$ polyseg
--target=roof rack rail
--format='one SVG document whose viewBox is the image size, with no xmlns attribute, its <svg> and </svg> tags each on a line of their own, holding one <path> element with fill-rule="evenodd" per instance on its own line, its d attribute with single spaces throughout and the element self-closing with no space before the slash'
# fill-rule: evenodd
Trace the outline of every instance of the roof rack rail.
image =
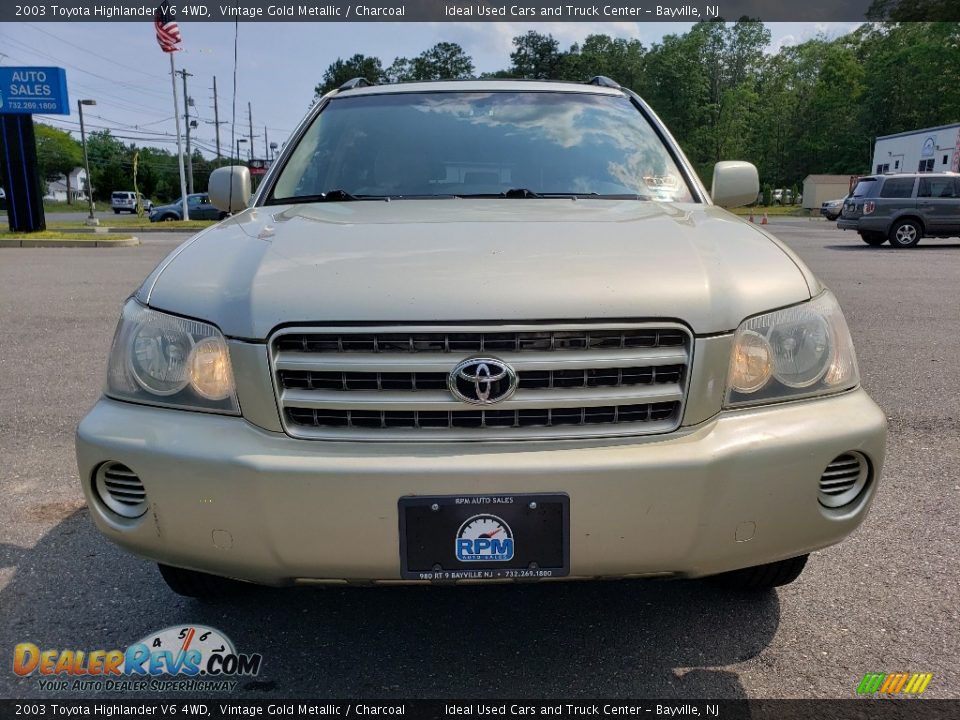
<svg viewBox="0 0 960 720">
<path fill-rule="evenodd" d="M 363 77 L 356 77 L 349 80 L 338 87 L 338 91 L 348 90 L 360 87 L 368 87 L 376 85 Z"/>
<path fill-rule="evenodd" d="M 590 79 L 587 84 L 617 89 L 621 89 L 621 85 L 608 77 L 600 75 L 596 75 Z"/>
</svg>

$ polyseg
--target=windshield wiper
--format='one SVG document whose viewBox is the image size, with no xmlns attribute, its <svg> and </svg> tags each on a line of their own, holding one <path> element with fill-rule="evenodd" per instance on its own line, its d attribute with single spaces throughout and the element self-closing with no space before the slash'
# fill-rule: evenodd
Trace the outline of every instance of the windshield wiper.
<svg viewBox="0 0 960 720">
<path fill-rule="evenodd" d="M 323 193 L 308 195 L 303 195 L 280 198 L 274 197 L 269 200 L 266 204 L 292 204 L 305 203 L 338 202 L 358 201 L 369 200 L 380 200 L 385 201 L 389 199 L 387 196 L 373 195 L 356 195 L 348 192 L 342 189 L 332 189 Z"/>
<path fill-rule="evenodd" d="M 477 198 L 502 198 L 513 199 L 536 198 L 540 198 L 545 196 L 526 188 L 513 188 L 497 193 L 458 193 L 455 197 L 468 199 Z"/>
<path fill-rule="evenodd" d="M 503 192 L 493 193 L 458 194 L 457 197 L 466 199 L 477 198 L 493 198 L 526 199 L 532 198 L 543 199 L 555 199 L 559 198 L 580 199 L 629 200 L 652 200 L 650 196 L 635 194 L 602 194 L 595 192 L 537 192 L 524 188 L 512 188 Z"/>
</svg>

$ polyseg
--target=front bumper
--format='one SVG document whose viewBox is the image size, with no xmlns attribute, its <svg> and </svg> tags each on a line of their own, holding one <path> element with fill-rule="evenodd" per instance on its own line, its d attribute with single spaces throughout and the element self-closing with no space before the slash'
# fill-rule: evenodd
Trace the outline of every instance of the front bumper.
<svg viewBox="0 0 960 720">
<path fill-rule="evenodd" d="M 424 443 L 414 444 L 306 442 L 263 430 L 239 418 L 146 407 L 102 399 L 81 422 L 76 435 L 80 477 L 93 519 L 103 534 L 128 550 L 163 563 L 279 586 L 294 582 L 396 580 L 400 578 L 397 502 L 404 495 L 567 493 L 570 499 L 571 577 L 615 577 L 652 574 L 702 576 L 791 557 L 839 542 L 862 522 L 876 489 L 885 454 L 886 416 L 861 389 L 833 397 L 723 413 L 702 424 L 666 436 L 572 442 Z M 872 463 L 873 482 L 852 505 L 831 511 L 817 503 L 818 481 L 828 462 L 850 449 L 862 452 Z M 109 511 L 95 495 L 91 478 L 101 462 L 121 461 L 139 475 L 146 490 L 150 510 L 136 520 L 125 520 Z"/>
</svg>

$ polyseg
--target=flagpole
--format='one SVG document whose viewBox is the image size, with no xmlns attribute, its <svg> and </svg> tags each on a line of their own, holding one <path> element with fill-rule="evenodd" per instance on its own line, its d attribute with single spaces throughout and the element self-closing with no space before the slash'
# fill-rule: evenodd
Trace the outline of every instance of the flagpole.
<svg viewBox="0 0 960 720">
<path fill-rule="evenodd" d="M 182 220 L 189 220 L 189 214 L 185 176 L 183 151 L 181 139 L 181 133 L 178 110 L 178 98 L 176 80 L 176 75 L 173 52 L 169 52 L 170 62 L 170 69 L 173 93 L 174 116 L 175 122 L 179 165 L 179 169 L 182 209 Z"/>
</svg>

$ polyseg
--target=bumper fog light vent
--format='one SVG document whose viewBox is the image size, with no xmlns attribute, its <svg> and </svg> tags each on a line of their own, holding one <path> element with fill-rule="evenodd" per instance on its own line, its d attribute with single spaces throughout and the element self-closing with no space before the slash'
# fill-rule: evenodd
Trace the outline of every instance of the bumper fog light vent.
<svg viewBox="0 0 960 720">
<path fill-rule="evenodd" d="M 103 464 L 97 469 L 94 480 L 96 492 L 101 501 L 112 511 L 125 518 L 137 518 L 144 514 L 147 509 L 146 492 L 140 479 L 133 471 L 123 464 L 112 462 L 108 462 Z"/>
<path fill-rule="evenodd" d="M 833 460 L 826 468 L 819 481 L 819 502 L 824 506 L 830 508 L 839 508 L 852 502 L 859 497 L 867 485 L 870 478 L 870 465 L 864 456 L 857 452 L 843 453 Z"/>
</svg>

